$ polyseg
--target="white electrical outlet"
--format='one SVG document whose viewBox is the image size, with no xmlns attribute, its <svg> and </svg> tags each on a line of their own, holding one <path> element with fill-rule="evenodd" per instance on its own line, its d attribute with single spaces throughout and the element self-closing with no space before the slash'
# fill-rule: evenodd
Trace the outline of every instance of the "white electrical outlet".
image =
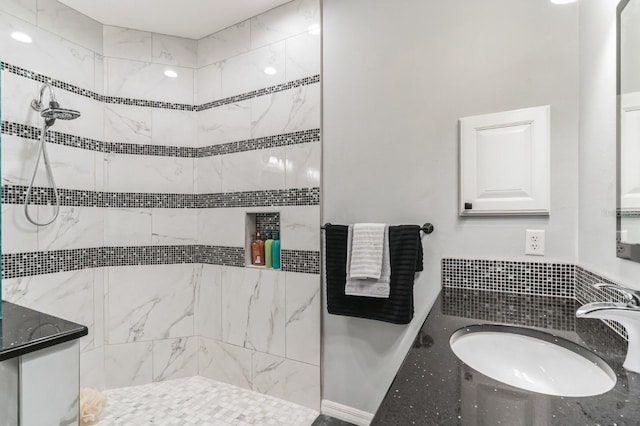
<svg viewBox="0 0 640 426">
<path fill-rule="evenodd" d="M 526 237 L 525 254 L 527 255 L 544 256 L 545 236 L 545 230 L 526 230 Z"/>
</svg>

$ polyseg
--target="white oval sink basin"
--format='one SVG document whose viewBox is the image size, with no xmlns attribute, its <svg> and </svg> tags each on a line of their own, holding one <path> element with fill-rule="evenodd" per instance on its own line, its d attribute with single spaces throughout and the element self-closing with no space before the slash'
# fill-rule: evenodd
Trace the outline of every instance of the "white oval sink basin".
<svg viewBox="0 0 640 426">
<path fill-rule="evenodd" d="M 453 333 L 450 340 L 450 346 L 457 357 L 472 368 L 489 377 L 518 388 L 549 395 L 572 397 L 579 397 L 599 395 L 612 389 L 616 382 L 615 373 L 602 359 L 579 345 L 543 332 L 524 328 L 494 325 L 479 325 L 465 327 Z"/>
</svg>

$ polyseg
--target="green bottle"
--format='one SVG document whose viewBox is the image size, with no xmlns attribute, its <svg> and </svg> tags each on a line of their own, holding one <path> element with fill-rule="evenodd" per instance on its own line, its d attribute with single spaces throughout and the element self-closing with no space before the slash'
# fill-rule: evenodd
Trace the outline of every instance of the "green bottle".
<svg viewBox="0 0 640 426">
<path fill-rule="evenodd" d="M 274 240 L 272 246 L 272 265 L 274 269 L 280 269 L 281 265 L 281 255 L 279 234 L 276 230 L 274 233 Z"/>
<path fill-rule="evenodd" d="M 265 242 L 265 265 L 268 269 L 273 267 L 272 260 L 272 246 L 274 241 L 271 236 L 271 232 L 267 231 L 267 239 Z"/>
</svg>

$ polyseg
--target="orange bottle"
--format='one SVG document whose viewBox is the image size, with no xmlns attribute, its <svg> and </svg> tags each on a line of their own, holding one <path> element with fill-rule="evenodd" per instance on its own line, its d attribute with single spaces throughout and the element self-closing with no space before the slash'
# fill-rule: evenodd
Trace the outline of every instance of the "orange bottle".
<svg viewBox="0 0 640 426">
<path fill-rule="evenodd" d="M 262 241 L 260 232 L 258 229 L 256 232 L 256 239 L 252 242 L 251 246 L 252 256 L 252 264 L 258 266 L 265 266 L 265 250 L 264 241 Z"/>
</svg>

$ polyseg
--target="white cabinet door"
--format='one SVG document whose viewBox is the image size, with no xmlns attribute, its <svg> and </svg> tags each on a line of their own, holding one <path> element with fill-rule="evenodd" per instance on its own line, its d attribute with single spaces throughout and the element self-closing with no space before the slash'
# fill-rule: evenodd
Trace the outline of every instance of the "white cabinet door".
<svg viewBox="0 0 640 426">
<path fill-rule="evenodd" d="M 549 214 L 549 197 L 550 106 L 537 107 L 469 117 L 460 119 L 460 215 Z"/>
<path fill-rule="evenodd" d="M 621 95 L 620 138 L 620 168 L 621 172 L 620 179 L 621 209 L 624 211 L 635 211 L 640 210 L 640 92 L 635 92 Z"/>
</svg>

